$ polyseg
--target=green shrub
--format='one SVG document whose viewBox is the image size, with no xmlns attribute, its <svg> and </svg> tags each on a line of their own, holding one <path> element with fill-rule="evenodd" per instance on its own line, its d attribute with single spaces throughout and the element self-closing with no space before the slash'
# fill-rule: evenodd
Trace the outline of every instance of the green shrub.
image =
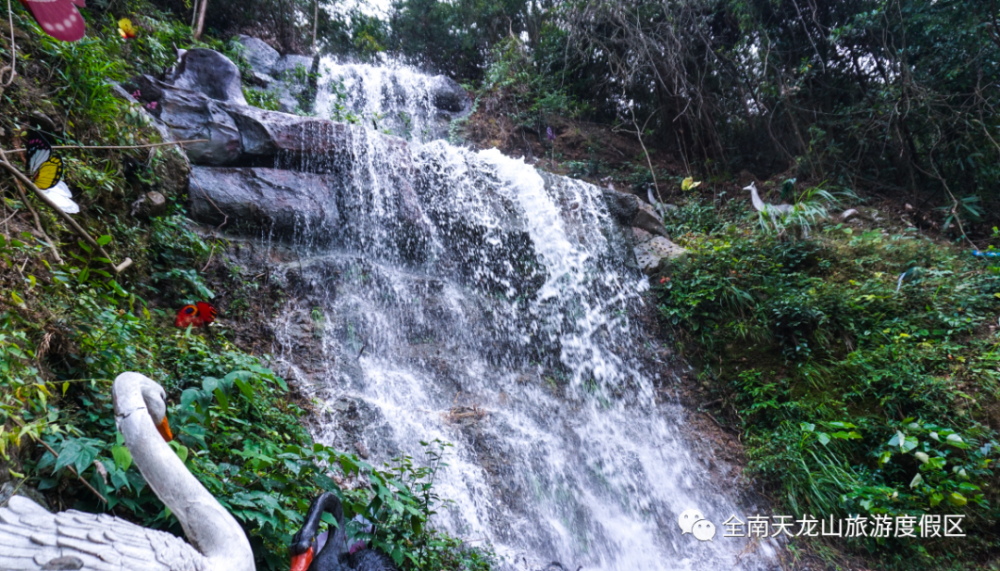
<svg viewBox="0 0 1000 571">
<path fill-rule="evenodd" d="M 967 540 L 965 559 L 1000 548 L 988 531 L 1000 515 L 999 477 L 992 464 L 1000 455 L 997 432 L 990 427 L 990 411 L 997 408 L 997 335 L 991 329 L 1000 295 L 1000 266 L 919 236 L 893 236 L 830 225 L 812 239 L 788 241 L 761 230 L 745 217 L 728 221 L 699 204 L 688 204 L 666 217 L 673 236 L 691 252 L 656 289 L 661 317 L 695 357 L 709 365 L 702 376 L 712 394 L 727 404 L 722 411 L 745 432 L 750 475 L 770 484 L 779 503 L 798 516 L 809 513 L 815 516 L 964 514 Z M 847 543 L 896 569 L 939 568 L 951 544 L 934 539 L 897 540 L 855 539 Z M 912 267 L 922 268 L 901 282 L 899 276 Z"/>
<path fill-rule="evenodd" d="M 50 267 L 42 277 L 27 275 L 24 288 L 9 295 L 19 309 L 0 310 L 0 415 L 6 423 L 0 434 L 0 455 L 11 461 L 11 445 L 20 446 L 24 472 L 13 474 L 44 491 L 56 491 L 78 507 L 92 511 L 112 510 L 145 526 L 181 533 L 176 521 L 145 484 L 116 430 L 109 384 L 122 371 L 138 371 L 158 380 L 167 390 L 176 438 L 173 448 L 196 476 L 246 528 L 261 569 L 280 569 L 287 565 L 287 545 L 311 500 L 319 492 L 339 489 L 332 478 L 360 479 L 368 485 L 343 494 L 349 517 L 358 512 L 377 523 L 378 535 L 369 539 L 407 569 L 488 569 L 492 561 L 489 552 L 464 550 L 459 541 L 429 527 L 429 519 L 440 501 L 433 487 L 433 478 L 443 459 L 443 444 L 429 449 L 428 467 L 419 467 L 412 458 L 402 458 L 380 470 L 351 455 L 314 442 L 300 420 L 309 413 L 294 397 L 286 384 L 256 357 L 245 354 L 212 329 L 203 336 L 171 327 L 171 313 L 149 308 L 144 301 L 112 278 L 83 243 L 70 264 Z M 152 241 L 161 257 L 150 265 L 169 264 L 182 272 L 210 248 L 184 226 L 182 217 L 153 220 Z M 9 269 L 17 258 L 41 256 L 46 250 L 29 242 L 0 240 L 0 257 Z M 182 296 L 188 281 L 168 273 L 156 278 Z M 78 482 L 71 467 L 102 496 L 106 503 Z M 30 441 L 46 443 L 59 456 L 33 446 Z M 58 351 L 53 347 L 51 330 L 61 331 Z"/>
<path fill-rule="evenodd" d="M 276 92 L 249 87 L 244 87 L 243 92 L 249 105 L 263 109 L 273 111 L 280 111 L 280 105 L 279 98 Z"/>
</svg>

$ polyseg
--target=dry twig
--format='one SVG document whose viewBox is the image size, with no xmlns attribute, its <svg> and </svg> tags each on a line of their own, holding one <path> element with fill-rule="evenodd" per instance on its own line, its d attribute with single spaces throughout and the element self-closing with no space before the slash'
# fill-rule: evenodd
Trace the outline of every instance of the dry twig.
<svg viewBox="0 0 1000 571">
<path fill-rule="evenodd" d="M 33 207 L 28 200 L 22 184 L 19 180 L 15 179 L 15 186 L 17 187 L 23 203 L 28 209 L 32 215 L 35 223 L 36 228 L 45 240 L 51 251 L 57 263 L 62 264 L 63 261 L 57 250 L 53 241 L 47 234 L 42 226 L 37 212 Z"/>
</svg>

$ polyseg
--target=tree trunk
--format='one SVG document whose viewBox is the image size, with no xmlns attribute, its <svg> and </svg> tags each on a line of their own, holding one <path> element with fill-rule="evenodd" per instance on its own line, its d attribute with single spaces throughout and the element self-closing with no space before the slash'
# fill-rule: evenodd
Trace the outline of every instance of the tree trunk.
<svg viewBox="0 0 1000 571">
<path fill-rule="evenodd" d="M 197 21 L 193 36 L 195 40 L 199 40 L 202 34 L 203 30 L 206 10 L 207 4 L 207 0 L 200 0 Z"/>
<path fill-rule="evenodd" d="M 190 26 L 193 31 L 197 23 L 197 19 L 199 8 L 200 0 L 194 0 L 192 8 L 192 17 Z"/>
<path fill-rule="evenodd" d="M 312 34 L 312 52 L 315 53 L 316 51 L 317 36 L 318 20 L 318 10 L 319 0 L 314 0 L 314 18 Z"/>
</svg>

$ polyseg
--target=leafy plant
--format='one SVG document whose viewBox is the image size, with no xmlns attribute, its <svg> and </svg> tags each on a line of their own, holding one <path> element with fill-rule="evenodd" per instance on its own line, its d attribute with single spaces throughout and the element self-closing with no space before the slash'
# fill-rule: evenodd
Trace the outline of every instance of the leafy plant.
<svg viewBox="0 0 1000 571">
<path fill-rule="evenodd" d="M 744 432 L 750 474 L 769 484 L 777 500 L 793 513 L 845 517 L 849 514 L 903 516 L 964 514 L 966 534 L 981 537 L 1000 514 L 997 493 L 1000 476 L 992 464 L 998 457 L 998 435 L 989 422 L 998 384 L 996 337 L 986 326 L 994 320 L 1000 275 L 994 258 L 979 259 L 914 235 L 887 236 L 877 230 L 860 232 L 830 223 L 806 239 L 789 241 L 724 206 L 710 211 L 691 201 L 663 220 L 674 238 L 690 252 L 672 265 L 669 278 L 656 286 L 661 317 L 690 356 L 707 365 L 700 377 L 709 392 L 703 399 L 724 403 L 717 413 Z M 848 544 L 894 569 L 936 568 L 949 548 L 943 541 L 896 542 L 861 538 Z M 985 539 L 968 547 L 988 554 L 997 544 Z M 914 266 L 921 269 L 903 283 L 898 277 Z"/>
<path fill-rule="evenodd" d="M 775 233 L 780 236 L 786 235 L 790 229 L 798 230 L 803 236 L 808 237 L 809 233 L 816 221 L 826 217 L 829 210 L 840 202 L 841 200 L 819 186 L 806 188 L 795 200 L 790 212 L 781 212 L 769 209 L 758 212 L 758 219 L 762 229 Z M 842 193 L 845 197 L 851 195 L 848 193 Z"/>
<path fill-rule="evenodd" d="M 279 98 L 276 92 L 249 87 L 244 87 L 243 92 L 249 105 L 263 109 L 273 111 L 280 111 L 280 105 Z"/>
</svg>

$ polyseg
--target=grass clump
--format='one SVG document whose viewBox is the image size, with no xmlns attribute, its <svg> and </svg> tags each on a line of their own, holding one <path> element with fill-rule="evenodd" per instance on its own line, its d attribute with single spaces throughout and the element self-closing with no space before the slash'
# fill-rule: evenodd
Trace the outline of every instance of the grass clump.
<svg viewBox="0 0 1000 571">
<path fill-rule="evenodd" d="M 915 539 L 861 538 L 838 540 L 837 547 L 871 556 L 893 569 L 942 568 L 995 556 L 1000 544 L 991 530 L 1000 515 L 996 461 L 1000 454 L 997 433 L 1000 422 L 997 311 L 1000 295 L 1000 264 L 971 256 L 970 252 L 908 232 L 900 234 L 828 223 L 817 227 L 811 238 L 792 240 L 722 207 L 714 208 L 692 201 L 666 219 L 673 236 L 691 252 L 656 288 L 660 315 L 683 347 L 704 364 L 699 379 L 708 399 L 720 402 L 718 414 L 744 433 L 749 475 L 767 483 L 776 501 L 775 512 L 819 517 L 900 517 L 953 514 L 964 515 L 965 538 L 919 537 Z"/>
</svg>

